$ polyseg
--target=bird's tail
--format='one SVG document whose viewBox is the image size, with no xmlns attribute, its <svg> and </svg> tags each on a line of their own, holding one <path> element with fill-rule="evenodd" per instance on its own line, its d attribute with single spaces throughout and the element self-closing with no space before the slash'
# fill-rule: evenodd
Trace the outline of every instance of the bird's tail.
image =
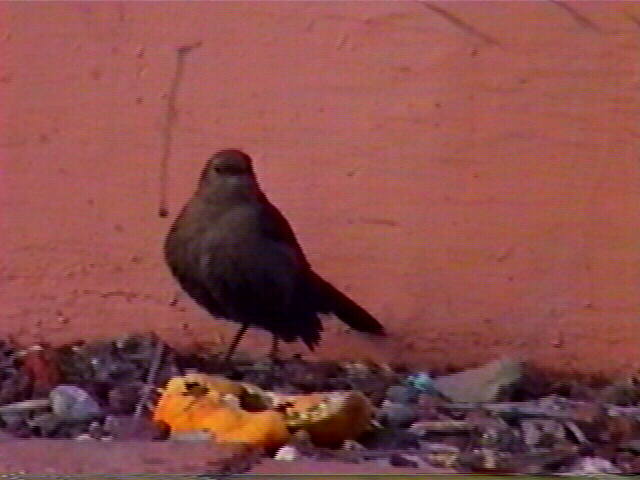
<svg viewBox="0 0 640 480">
<path fill-rule="evenodd" d="M 358 331 L 380 335 L 385 335 L 385 328 L 373 316 L 343 293 L 314 272 L 312 274 L 319 301 L 318 311 L 324 313 L 333 313 L 350 327 Z"/>
</svg>

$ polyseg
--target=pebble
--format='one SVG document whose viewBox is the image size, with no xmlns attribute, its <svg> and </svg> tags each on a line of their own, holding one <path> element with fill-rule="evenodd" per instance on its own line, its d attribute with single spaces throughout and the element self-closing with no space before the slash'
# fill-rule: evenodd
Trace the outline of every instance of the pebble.
<svg viewBox="0 0 640 480">
<path fill-rule="evenodd" d="M 274 456 L 274 460 L 283 461 L 293 461 L 299 458 L 300 454 L 298 450 L 293 446 L 289 445 L 285 445 L 279 449 Z"/>
<path fill-rule="evenodd" d="M 474 430 L 474 425 L 466 421 L 448 420 L 436 420 L 432 421 L 424 421 L 413 423 L 408 430 L 422 437 L 430 433 L 450 433 L 468 432 Z"/>
<path fill-rule="evenodd" d="M 455 446 L 444 443 L 434 442 L 419 442 L 422 449 L 431 454 L 456 454 L 460 453 L 460 448 Z"/>
<path fill-rule="evenodd" d="M 564 474 L 569 475 L 583 476 L 587 475 L 610 474 L 618 474 L 622 472 L 608 460 L 600 457 L 582 457 L 571 467 L 569 471 Z"/>
<path fill-rule="evenodd" d="M 32 418 L 28 423 L 29 427 L 37 430 L 40 435 L 44 437 L 50 437 L 56 432 L 63 422 L 61 418 L 54 414 L 49 412 L 45 413 L 42 413 Z"/>
<path fill-rule="evenodd" d="M 425 372 L 419 372 L 408 377 L 404 382 L 417 393 L 430 393 L 432 394 L 436 392 L 433 380 L 429 374 Z"/>
<path fill-rule="evenodd" d="M 396 428 L 400 429 L 408 427 L 417 420 L 418 416 L 415 408 L 406 404 L 384 401 L 378 415 L 378 419 L 381 424 L 392 428 Z"/>
<path fill-rule="evenodd" d="M 480 367 L 437 378 L 433 381 L 434 388 L 439 392 L 452 401 L 473 403 L 497 401 L 507 387 L 514 386 L 522 377 L 522 362 L 508 358 L 491 362 Z"/>
<path fill-rule="evenodd" d="M 341 444 L 341 448 L 342 450 L 355 451 L 362 451 L 366 448 L 359 443 L 354 440 L 348 439 L 344 441 L 342 445 Z"/>
<path fill-rule="evenodd" d="M 424 466 L 425 462 L 421 459 L 415 455 L 402 454 L 398 453 L 391 454 L 389 461 L 390 465 L 396 467 L 403 467 L 418 468 Z"/>
<path fill-rule="evenodd" d="M 50 392 L 50 398 L 53 412 L 62 419 L 66 421 L 77 422 L 85 421 L 102 415 L 102 410 L 95 400 L 84 390 L 74 385 L 59 385 Z"/>
<path fill-rule="evenodd" d="M 565 427 L 561 423 L 554 420 L 546 419 L 523 419 L 520 423 L 523 441 L 530 447 L 547 447 L 554 445 L 556 441 L 565 439 Z"/>
<path fill-rule="evenodd" d="M 144 387 L 144 382 L 134 381 L 115 386 L 108 392 L 108 402 L 109 408 L 113 414 L 128 415 L 134 413 L 137 404 L 142 395 Z"/>
<path fill-rule="evenodd" d="M 8 412 L 0 415 L 0 417 L 5 424 L 6 428 L 10 431 L 16 430 L 25 425 L 26 421 L 26 416 L 24 412 Z"/>
<path fill-rule="evenodd" d="M 417 435 L 404 429 L 379 428 L 366 434 L 358 440 L 366 448 L 375 450 L 382 449 L 392 450 L 403 449 L 415 449 L 419 448 L 419 439 Z"/>
<path fill-rule="evenodd" d="M 386 392 L 386 399 L 391 402 L 398 403 L 406 404 L 415 402 L 418 397 L 418 391 L 410 387 L 398 385 L 395 385 L 388 388 Z"/>
</svg>

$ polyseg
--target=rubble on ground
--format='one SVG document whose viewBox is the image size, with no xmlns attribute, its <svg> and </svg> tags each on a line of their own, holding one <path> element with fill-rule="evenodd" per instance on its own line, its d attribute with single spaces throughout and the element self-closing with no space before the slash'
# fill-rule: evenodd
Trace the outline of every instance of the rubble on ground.
<svg viewBox="0 0 640 480">
<path fill-rule="evenodd" d="M 612 383 L 554 378 L 513 359 L 500 359 L 476 368 L 439 376 L 427 371 L 407 371 L 406 367 L 355 362 L 308 362 L 298 356 L 275 362 L 238 356 L 227 366 L 215 354 L 176 352 L 152 335 L 136 335 L 110 341 L 69 345 L 58 348 L 42 345 L 20 349 L 6 341 L 0 343 L 0 437 L 5 441 L 13 439 L 73 439 L 95 443 L 96 450 L 107 441 L 239 442 L 264 447 L 262 457 L 285 463 L 325 461 L 379 468 L 386 471 L 393 466 L 419 472 L 423 471 L 584 475 L 640 473 L 640 383 L 633 377 Z M 149 369 L 160 351 L 161 358 L 150 380 Z M 199 414 L 208 416 L 203 430 Z M 167 401 L 167 391 L 175 392 Z"/>
</svg>

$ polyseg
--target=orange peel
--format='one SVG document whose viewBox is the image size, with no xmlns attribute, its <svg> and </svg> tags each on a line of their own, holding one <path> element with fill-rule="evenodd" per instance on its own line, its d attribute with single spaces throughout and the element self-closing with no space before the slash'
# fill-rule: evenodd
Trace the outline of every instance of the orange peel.
<svg viewBox="0 0 640 480">
<path fill-rule="evenodd" d="M 273 450 L 286 443 L 290 436 L 290 431 L 305 430 L 314 444 L 321 446 L 340 446 L 344 440 L 356 438 L 370 426 L 374 408 L 366 396 L 358 391 L 341 391 L 300 395 L 284 395 L 264 391 L 254 385 L 231 381 L 223 377 L 193 373 L 180 377 L 174 377 L 168 382 L 154 410 L 153 417 L 155 422 L 167 424 L 172 433 L 196 431 L 208 431 L 219 443 L 242 443 Z M 248 411 L 241 408 L 242 401 L 250 398 L 253 404 L 259 404 L 259 411 Z"/>
<path fill-rule="evenodd" d="M 222 378 L 199 374 L 190 374 L 183 377 L 174 377 L 168 383 L 153 413 L 153 421 L 167 425 L 173 433 L 196 431 L 208 431 L 218 443 L 243 443 L 268 449 L 276 448 L 286 443 L 290 435 L 281 413 L 273 410 L 266 410 L 258 412 L 248 412 L 240 408 L 237 396 L 244 390 L 241 385 Z"/>
</svg>

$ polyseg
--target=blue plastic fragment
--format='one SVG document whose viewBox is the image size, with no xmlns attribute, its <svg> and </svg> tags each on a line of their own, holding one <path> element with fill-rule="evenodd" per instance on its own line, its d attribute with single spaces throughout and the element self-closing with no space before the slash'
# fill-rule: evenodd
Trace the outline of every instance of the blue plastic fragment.
<svg viewBox="0 0 640 480">
<path fill-rule="evenodd" d="M 411 375 L 405 379 L 405 384 L 421 393 L 433 392 L 437 390 L 434 388 L 433 380 L 429 374 L 425 372 L 420 372 L 415 374 Z"/>
</svg>

